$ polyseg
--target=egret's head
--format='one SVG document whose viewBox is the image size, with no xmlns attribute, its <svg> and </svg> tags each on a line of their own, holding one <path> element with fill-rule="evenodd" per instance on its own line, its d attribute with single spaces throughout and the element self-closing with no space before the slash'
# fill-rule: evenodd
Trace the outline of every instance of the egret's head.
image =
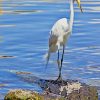
<svg viewBox="0 0 100 100">
<path fill-rule="evenodd" d="M 80 0 L 73 0 L 77 2 L 79 9 L 80 7 L 81 12 L 83 12 L 81 5 L 81 4 Z"/>
</svg>

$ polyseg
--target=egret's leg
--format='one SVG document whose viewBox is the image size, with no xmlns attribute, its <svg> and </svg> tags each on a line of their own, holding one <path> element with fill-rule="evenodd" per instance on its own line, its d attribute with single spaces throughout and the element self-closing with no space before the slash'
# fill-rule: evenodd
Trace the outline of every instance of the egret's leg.
<svg viewBox="0 0 100 100">
<path fill-rule="evenodd" d="M 63 60 L 64 56 L 64 52 L 65 46 L 63 44 L 63 49 L 61 61 L 61 65 L 59 69 L 59 75 L 58 80 L 61 80 L 62 81 L 61 71 L 62 67 Z"/>
<path fill-rule="evenodd" d="M 58 68 L 60 67 L 59 55 L 59 49 L 58 52 L 58 56 L 57 60 Z"/>
<path fill-rule="evenodd" d="M 63 61 L 64 55 L 65 45 L 63 45 L 63 51 L 61 61 L 61 70 L 62 68 Z"/>
<path fill-rule="evenodd" d="M 58 56 L 57 60 L 58 68 L 60 67 L 60 59 L 59 61 L 60 56 L 59 51 L 60 45 L 61 44 L 57 43 L 58 49 Z"/>
<path fill-rule="evenodd" d="M 62 81 L 61 72 L 61 66 L 59 66 L 59 75 L 57 79 L 57 81 Z"/>
<path fill-rule="evenodd" d="M 60 82 L 61 78 L 60 80 L 61 73 L 60 69 L 61 71 L 60 67 L 61 69 L 60 65 L 59 54 L 59 49 L 58 51 L 58 55 L 57 62 L 59 71 L 59 75 L 57 79 L 57 82 L 59 80 Z"/>
<path fill-rule="evenodd" d="M 62 78 L 61 73 L 62 65 L 63 61 L 64 53 L 65 46 L 63 44 L 63 50 L 62 54 L 61 63 L 59 67 L 59 75 L 57 80 L 62 81 Z"/>
</svg>

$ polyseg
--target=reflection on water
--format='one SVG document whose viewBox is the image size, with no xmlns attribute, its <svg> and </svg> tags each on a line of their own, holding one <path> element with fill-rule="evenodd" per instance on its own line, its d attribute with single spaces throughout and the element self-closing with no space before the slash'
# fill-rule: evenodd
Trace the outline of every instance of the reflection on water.
<svg viewBox="0 0 100 100">
<path fill-rule="evenodd" d="M 41 10 L 4 10 L 2 14 L 26 14 L 39 13 L 44 11 Z"/>
<path fill-rule="evenodd" d="M 43 58 L 43 57 L 47 50 L 48 44 L 47 44 L 49 32 L 54 22 L 60 18 L 65 17 L 69 18 L 69 3 L 64 0 L 12 0 L 4 0 L 2 10 L 3 8 L 3 13 L 0 17 L 0 84 L 8 84 L 4 86 L 1 88 L 0 86 L 0 96 L 3 96 L 9 89 L 16 88 L 21 88 L 28 89 L 39 90 L 38 86 L 26 83 L 21 80 L 14 74 L 13 75 L 13 71 L 24 71 L 32 73 L 36 76 L 43 78 L 49 78 L 56 79 L 58 75 L 58 69 L 56 63 L 56 54 L 52 54 L 49 65 L 45 74 L 45 62 Z M 79 9 L 75 3 L 75 20 L 73 29 L 73 33 L 67 44 L 65 54 L 63 66 L 63 71 L 62 69 L 64 79 L 68 78 L 75 79 L 79 79 L 79 80 L 95 86 L 99 86 L 100 88 L 99 82 L 100 84 L 100 43 L 99 45 L 100 39 L 100 34 L 99 36 L 100 30 L 100 11 L 100 4 L 99 0 L 94 1 L 90 0 L 83 0 L 82 3 L 84 11 L 83 15 Z"/>
<path fill-rule="evenodd" d="M 0 42 L 2 42 L 3 38 L 4 37 L 0 36 Z"/>
</svg>

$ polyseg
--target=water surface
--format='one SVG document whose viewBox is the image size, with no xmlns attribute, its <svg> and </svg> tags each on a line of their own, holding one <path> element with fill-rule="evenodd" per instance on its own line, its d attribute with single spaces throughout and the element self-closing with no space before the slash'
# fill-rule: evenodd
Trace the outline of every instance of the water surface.
<svg viewBox="0 0 100 100">
<path fill-rule="evenodd" d="M 2 4 L 2 7 L 0 7 L 3 11 L 3 13 L 0 17 L 0 84 L 4 84 L 4 86 L 0 88 L 0 100 L 2 100 L 4 95 L 9 91 L 7 90 L 18 88 L 30 89 L 40 91 L 42 90 L 35 84 L 30 84 L 26 82 L 24 82 L 12 72 L 21 71 L 31 72 L 32 74 L 41 78 L 52 79 L 56 79 L 58 75 L 58 70 L 56 62 L 56 55 L 58 54 L 53 54 L 50 60 L 50 62 L 46 72 L 45 71 L 45 61 L 43 58 L 44 54 L 47 52 L 48 46 L 48 42 L 49 32 L 55 22 L 56 21 L 61 18 L 66 17 L 69 19 L 69 6 L 68 2 L 65 1 L 67 0 L 9 0 L 4 0 Z M 100 34 L 99 36 L 100 30 L 100 1 L 98 0 L 92 1 L 94 0 L 85 0 L 81 2 L 83 3 L 82 4 L 84 12 L 82 14 L 75 3 L 75 19 L 73 28 L 73 32 L 68 42 L 66 47 L 64 60 L 62 72 L 64 80 L 65 79 L 69 78 L 72 79 L 76 79 L 94 86 L 100 86 Z M 9 57 L 3 57 L 1 56 L 11 56 Z"/>
</svg>

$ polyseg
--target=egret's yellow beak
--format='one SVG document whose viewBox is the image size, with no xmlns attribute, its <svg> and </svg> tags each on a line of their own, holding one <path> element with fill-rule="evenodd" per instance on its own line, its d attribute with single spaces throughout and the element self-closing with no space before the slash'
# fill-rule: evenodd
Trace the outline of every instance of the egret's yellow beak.
<svg viewBox="0 0 100 100">
<path fill-rule="evenodd" d="M 81 12 L 83 12 L 81 5 L 81 4 L 80 0 L 76 0 L 79 8 L 80 8 Z"/>
</svg>

